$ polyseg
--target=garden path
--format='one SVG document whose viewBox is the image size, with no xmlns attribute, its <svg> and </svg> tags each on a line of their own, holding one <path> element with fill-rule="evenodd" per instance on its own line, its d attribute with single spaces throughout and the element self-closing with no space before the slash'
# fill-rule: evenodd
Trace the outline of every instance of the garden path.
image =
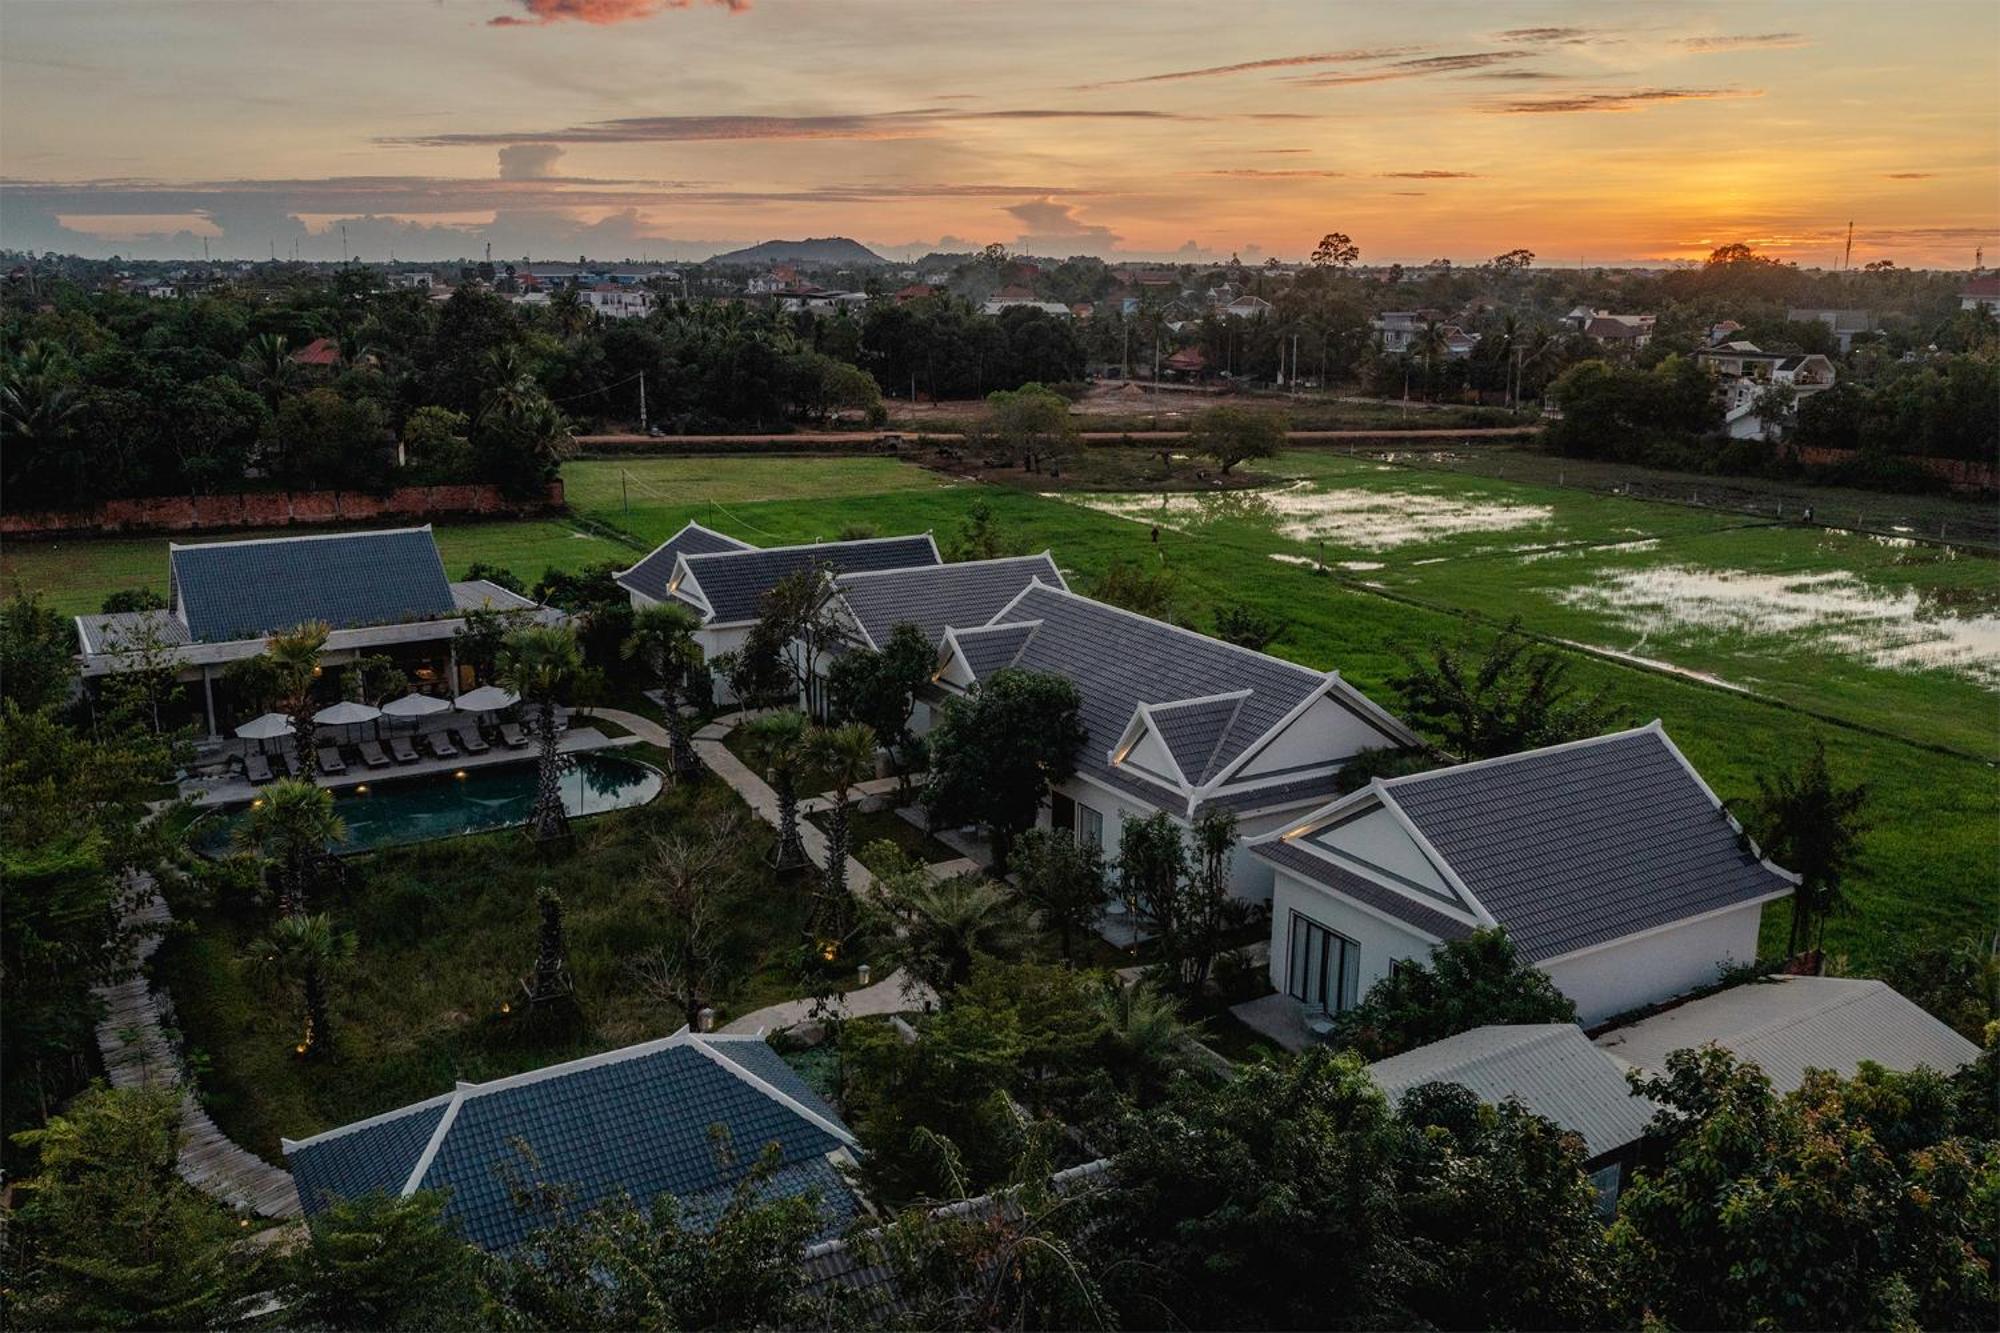
<svg viewBox="0 0 2000 1333">
<path fill-rule="evenodd" d="M 894 1014 L 932 1006 L 936 998 L 921 984 L 906 994 L 906 975 L 899 969 L 883 980 L 865 988 L 847 993 L 840 997 L 838 1007 L 845 1018 Z M 775 1004 L 734 1019 L 721 1028 L 721 1032 L 754 1034 L 784 1029 L 810 1020 L 813 1002 L 807 998 Z"/>
<path fill-rule="evenodd" d="M 182 1112 L 179 1175 L 190 1184 L 231 1207 L 274 1218 L 298 1218 L 302 1207 L 291 1175 L 230 1141 L 201 1107 L 175 1053 L 163 1024 L 162 997 L 152 989 L 143 967 L 158 946 L 160 929 L 171 923 L 171 916 L 150 875 L 133 873 L 133 904 L 125 919 L 125 926 L 145 928 L 134 944 L 129 977 L 94 988 L 105 1013 L 95 1033 L 111 1086 L 118 1088 L 163 1088 L 180 1092 Z"/>
</svg>

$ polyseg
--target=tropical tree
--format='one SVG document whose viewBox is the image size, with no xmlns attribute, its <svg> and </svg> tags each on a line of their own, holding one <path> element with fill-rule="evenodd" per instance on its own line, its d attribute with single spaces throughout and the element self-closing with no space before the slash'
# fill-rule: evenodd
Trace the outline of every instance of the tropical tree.
<svg viewBox="0 0 2000 1333">
<path fill-rule="evenodd" d="M 1031 829 L 1022 835 L 1012 856 L 1022 899 L 1037 911 L 1045 927 L 1053 927 L 1058 933 L 1063 958 L 1071 958 L 1073 937 L 1092 929 L 1110 896 L 1101 849 L 1078 840 L 1069 829 Z"/>
<path fill-rule="evenodd" d="M 1287 629 L 1286 621 L 1255 607 L 1238 603 L 1216 608 L 1213 621 L 1215 636 L 1228 642 L 1260 652 Z"/>
<path fill-rule="evenodd" d="M 288 1327 L 304 1330 L 370 1329 L 389 1330 L 470 1330 L 484 1327 L 481 1253 L 464 1240 L 443 1213 L 448 1196 L 427 1189 L 397 1198 L 380 1191 L 334 1201 L 310 1220 L 308 1243 L 289 1248 L 283 1257 L 279 1301 Z"/>
<path fill-rule="evenodd" d="M 880 649 L 854 650 L 835 659 L 828 669 L 828 689 L 834 717 L 868 725 L 894 762 L 902 795 L 908 798 L 912 765 L 921 745 L 909 726 L 918 695 L 935 672 L 937 654 L 928 636 L 919 626 L 907 622 L 896 625 Z"/>
<path fill-rule="evenodd" d="M 790 681 L 794 695 L 816 718 L 824 716 L 824 702 L 820 697 L 820 660 L 831 648 L 844 641 L 844 631 L 834 612 L 835 593 L 831 566 L 821 561 L 780 578 L 761 598 L 758 618 L 747 634 L 741 657 L 770 663 Z"/>
<path fill-rule="evenodd" d="M 1230 933 L 1246 921 L 1248 906 L 1230 892 L 1231 864 L 1237 839 L 1234 815 L 1212 811 L 1197 818 L 1190 837 L 1184 836 L 1180 822 L 1165 812 L 1122 824 L 1119 858 L 1121 893 L 1154 939 L 1172 983 L 1186 996 L 1199 995 Z"/>
<path fill-rule="evenodd" d="M 538 746 L 537 788 L 530 823 L 531 834 L 539 843 L 568 836 L 568 817 L 562 801 L 561 778 L 566 765 L 558 750 L 556 711 L 560 700 L 569 690 L 582 670 L 581 655 L 574 632 L 565 626 L 529 626 L 511 631 L 502 645 L 496 664 L 497 682 L 535 709 Z"/>
<path fill-rule="evenodd" d="M 929 987 L 934 994 L 947 998 L 970 978 L 975 959 L 981 957 L 1006 958 L 1017 954 L 1027 939 L 1026 916 L 1018 899 L 1006 887 L 971 871 L 940 880 L 920 866 L 909 873 L 878 881 L 886 906 L 899 929 L 904 972 L 912 981 Z"/>
<path fill-rule="evenodd" d="M 570 283 L 562 286 L 551 297 L 547 309 L 551 321 L 566 341 L 573 341 L 590 328 L 595 317 L 577 285 Z"/>
<path fill-rule="evenodd" d="M 244 349 L 240 361 L 247 386 L 263 395 L 268 405 L 275 411 L 284 397 L 299 383 L 299 367 L 293 359 L 289 341 L 284 335 L 267 333 L 256 337 Z"/>
<path fill-rule="evenodd" d="M 1336 1014 L 1332 1045 L 1357 1050 L 1369 1061 L 1383 1059 L 1483 1025 L 1576 1022 L 1576 1006 L 1541 969 L 1520 956 L 1503 929 L 1481 929 L 1435 947 L 1427 963 L 1407 959 L 1371 987 L 1359 1004 Z"/>
<path fill-rule="evenodd" d="M 312 887 L 329 854 L 329 848 L 345 840 L 346 825 L 334 808 L 331 792 L 308 780 L 282 779 L 267 788 L 250 806 L 233 834 L 237 846 L 264 859 L 277 869 L 279 913 L 288 916 L 305 912 Z"/>
<path fill-rule="evenodd" d="M 1537 646 L 1513 620 L 1477 659 L 1469 643 L 1451 647 L 1434 639 L 1423 654 L 1405 653 L 1404 670 L 1390 681 L 1402 696 L 1405 713 L 1441 737 L 1446 750 L 1464 760 L 1488 758 L 1601 734 L 1616 714 L 1603 693 L 1584 696 L 1567 682 L 1569 663 L 1557 653 Z"/>
<path fill-rule="evenodd" d="M 1858 862 L 1871 793 L 1867 785 L 1843 786 L 1837 781 L 1827 761 L 1824 739 L 1815 735 L 1812 750 L 1794 772 L 1758 775 L 1758 794 L 1751 803 L 1752 823 L 1766 856 L 1800 877 L 1793 894 L 1789 952 L 1820 947 L 1827 918 L 1846 909 L 1845 881 Z"/>
<path fill-rule="evenodd" d="M 0 360 L 0 421 L 15 448 L 52 444 L 64 437 L 83 405 L 78 393 L 75 363 L 59 345 L 28 339 L 15 354 Z"/>
<path fill-rule="evenodd" d="M 321 656 L 332 627 L 324 621 L 307 621 L 291 629 L 268 636 L 264 655 L 272 664 L 279 708 L 290 717 L 297 760 L 304 780 L 311 781 L 317 771 L 317 727 L 313 720 L 315 686 L 322 673 Z"/>
<path fill-rule="evenodd" d="M 642 884 L 657 907 L 664 938 L 656 950 L 637 961 L 634 970 L 645 991 L 674 1006 L 688 1029 L 699 1030 L 702 1011 L 712 1006 L 747 965 L 741 924 L 746 906 L 741 900 L 748 882 L 739 858 L 746 829 L 734 815 L 655 837 L 640 872 Z"/>
<path fill-rule="evenodd" d="M 1120 1091 L 1141 1106 L 1157 1102 L 1174 1073 L 1188 1066 L 1188 1042 L 1193 1034 L 1189 1024 L 1182 1020 L 1177 999 L 1142 977 L 1125 986 L 1110 981 L 1098 991 L 1096 1008 L 1105 1028 L 1099 1045 L 1102 1065 Z"/>
<path fill-rule="evenodd" d="M 968 696 L 949 699 L 930 738 L 931 769 L 923 800 L 932 827 L 974 822 L 985 825 L 992 851 L 994 874 L 1005 877 L 1012 841 L 1035 823 L 1049 786 L 1070 778 L 1087 735 L 1081 716 L 1081 698 L 1074 684 L 1060 676 L 1011 667 L 997 671 Z"/>
<path fill-rule="evenodd" d="M 1284 448 L 1287 437 L 1287 424 L 1283 414 L 1266 410 L 1222 405 L 1201 411 L 1191 424 L 1186 441 L 1188 452 L 1214 459 L 1224 476 L 1239 462 L 1276 457 Z"/>
<path fill-rule="evenodd" d="M 846 863 L 850 844 L 851 798 L 853 787 L 875 775 L 878 742 L 874 730 L 863 723 L 851 723 L 833 727 L 813 727 L 804 743 L 809 764 L 825 776 L 834 800 L 828 813 L 826 861 L 821 880 L 821 925 L 830 929 L 835 937 L 843 933 L 845 923 L 850 919 Z"/>
<path fill-rule="evenodd" d="M 632 630 L 621 646 L 622 656 L 640 661 L 659 684 L 668 724 L 674 776 L 682 781 L 698 777 L 700 769 L 682 707 L 691 681 L 703 666 L 703 655 L 693 636 L 699 623 L 693 613 L 681 606 L 663 603 L 644 607 L 634 613 Z"/>
<path fill-rule="evenodd" d="M 1350 268 L 1359 258 L 1359 248 L 1345 233 L 1331 232 L 1323 237 L 1312 253 L 1310 262 L 1314 268 Z"/>
<path fill-rule="evenodd" d="M 760 715 L 745 725 L 748 754 L 764 767 L 778 804 L 778 831 L 771 862 L 779 872 L 793 869 L 808 863 L 798 829 L 798 781 L 808 762 L 806 743 L 811 727 L 804 713 L 796 710 L 783 710 Z"/>
<path fill-rule="evenodd" d="M 569 971 L 564 905 L 560 896 L 550 886 L 542 885 L 536 891 L 536 904 L 539 918 L 536 958 L 526 988 L 527 1001 L 531 1007 L 568 1001 L 574 997 L 574 984 Z"/>
<path fill-rule="evenodd" d="M 330 1006 L 329 986 L 334 975 L 354 954 L 353 936 L 335 929 L 329 915 L 297 913 L 280 918 L 255 947 L 258 966 L 299 986 L 304 1010 L 304 1029 L 294 1051 L 303 1059 L 328 1059 L 334 1052 L 334 1034 Z"/>
<path fill-rule="evenodd" d="M 1434 397 L 1437 363 L 1449 353 L 1449 339 L 1442 325 L 1437 320 L 1426 320 L 1413 337 L 1410 344 L 1410 351 L 1423 363 L 1425 370 L 1425 398 Z"/>
<path fill-rule="evenodd" d="M 1074 452 L 1080 439 L 1078 425 L 1071 414 L 1069 402 L 1058 393 L 1037 383 L 1029 383 L 1016 390 L 998 390 L 987 395 L 993 432 L 1001 443 L 1026 471 L 1038 471 L 1045 461 L 1053 474 L 1059 475 L 1062 462 Z"/>
</svg>

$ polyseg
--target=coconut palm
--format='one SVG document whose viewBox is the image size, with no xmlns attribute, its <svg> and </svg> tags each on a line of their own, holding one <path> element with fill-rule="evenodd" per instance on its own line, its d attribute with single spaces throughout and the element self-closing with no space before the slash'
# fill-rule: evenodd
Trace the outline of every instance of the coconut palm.
<svg viewBox="0 0 2000 1333">
<path fill-rule="evenodd" d="M 591 327 L 594 315 L 576 285 L 568 284 L 559 289 L 550 299 L 548 309 L 550 319 L 566 341 L 572 341 Z"/>
<path fill-rule="evenodd" d="M 1001 885 L 971 871 L 939 881 L 922 868 L 882 883 L 889 910 L 899 924 L 906 974 L 946 997 L 969 979 L 974 961 L 979 956 L 1008 957 L 1018 953 L 1030 935 L 1025 911 L 1014 895 Z"/>
<path fill-rule="evenodd" d="M 807 862 L 798 828 L 798 777 L 807 764 L 806 740 L 810 727 L 805 714 L 793 709 L 761 715 L 745 725 L 748 752 L 753 761 L 763 766 L 778 802 L 779 828 L 771 863 L 779 871 L 791 870 Z"/>
<path fill-rule="evenodd" d="M 271 785 L 255 800 L 233 835 L 237 846 L 272 863 L 277 868 L 280 911 L 287 916 L 305 912 L 309 887 L 330 846 L 344 840 L 347 827 L 334 810 L 331 793 L 308 780 L 283 779 Z"/>
<path fill-rule="evenodd" d="M 693 636 L 699 622 L 687 608 L 670 604 L 655 604 L 634 613 L 632 630 L 621 646 L 621 656 L 641 661 L 660 684 L 671 740 L 672 767 L 675 779 L 691 779 L 699 775 L 699 764 L 694 755 L 686 721 L 681 708 L 689 684 L 703 665 L 702 653 Z"/>
<path fill-rule="evenodd" d="M 852 789 L 875 774 L 878 743 L 873 729 L 862 723 L 850 723 L 835 727 L 814 727 L 807 737 L 806 752 L 810 763 L 825 774 L 835 800 L 828 818 L 828 841 L 823 881 L 823 901 L 830 915 L 845 918 L 847 891 L 846 865 L 849 840 Z"/>
<path fill-rule="evenodd" d="M 266 333 L 255 338 L 245 348 L 240 361 L 248 387 L 263 394 L 274 411 L 285 395 L 298 383 L 299 371 L 287 339 L 284 335 Z"/>
<path fill-rule="evenodd" d="M 279 708 L 291 718 L 295 748 L 302 777 L 311 782 L 317 770 L 316 725 L 313 720 L 315 686 L 322 673 L 321 656 L 332 627 L 326 622 L 314 620 L 268 636 L 264 653 L 276 670 Z"/>
<path fill-rule="evenodd" d="M 74 385 L 74 364 L 60 346 L 30 339 L 0 367 L 0 423 L 9 435 L 22 442 L 47 443 L 61 436 L 82 405 Z"/>
<path fill-rule="evenodd" d="M 560 783 L 564 764 L 557 748 L 556 706 L 582 670 L 581 654 L 574 632 L 565 626 L 531 626 L 513 630 L 503 641 L 496 660 L 496 681 L 535 708 L 539 747 L 537 789 L 529 829 L 538 842 L 568 836 L 568 816 L 562 804 Z"/>
<path fill-rule="evenodd" d="M 531 363 L 518 345 L 510 343 L 493 348 L 486 356 L 483 377 L 486 388 L 481 407 L 481 415 L 498 414 L 504 417 L 516 417 L 538 400 L 544 400 L 544 394 L 532 371 Z"/>
<path fill-rule="evenodd" d="M 333 976 L 354 954 L 353 936 L 335 930 L 328 915 L 290 914 L 278 920 L 259 943 L 256 958 L 261 968 L 300 985 L 305 1013 L 304 1032 L 295 1049 L 303 1059 L 322 1059 L 333 1053 L 333 1040 L 328 987 Z"/>
<path fill-rule="evenodd" d="M 1426 399 L 1434 396 L 1437 361 L 1448 353 L 1449 341 L 1442 325 L 1434 320 L 1427 320 L 1412 339 L 1411 350 L 1424 364 L 1426 375 Z"/>
</svg>

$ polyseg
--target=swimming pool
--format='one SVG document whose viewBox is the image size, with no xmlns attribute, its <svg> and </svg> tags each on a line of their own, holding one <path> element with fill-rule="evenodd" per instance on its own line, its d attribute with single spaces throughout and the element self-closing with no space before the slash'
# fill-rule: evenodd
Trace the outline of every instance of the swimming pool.
<svg viewBox="0 0 2000 1333">
<path fill-rule="evenodd" d="M 537 766 L 529 762 L 469 768 L 458 773 L 371 782 L 334 791 L 334 808 L 347 827 L 347 838 L 334 851 L 352 853 L 525 825 L 532 810 Z M 572 818 L 643 805 L 657 796 L 664 782 L 661 773 L 647 764 L 609 754 L 587 753 L 574 756 L 574 766 L 563 775 L 562 790 L 565 809 Z M 200 850 L 210 855 L 226 854 L 247 808 L 239 807 L 203 820 L 194 840 Z"/>
</svg>

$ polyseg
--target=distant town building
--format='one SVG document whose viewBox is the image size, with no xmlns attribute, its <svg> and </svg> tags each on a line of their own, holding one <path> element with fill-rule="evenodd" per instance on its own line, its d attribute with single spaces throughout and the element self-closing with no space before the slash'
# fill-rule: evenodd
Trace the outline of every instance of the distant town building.
<svg viewBox="0 0 2000 1333">
<path fill-rule="evenodd" d="M 1253 295 L 1240 296 L 1221 307 L 1221 313 L 1228 317 L 1238 319 L 1248 319 L 1268 316 L 1274 308 L 1271 303 Z"/>
<path fill-rule="evenodd" d="M 1971 278 L 1960 292 L 1961 309 L 1966 310 L 1980 309 L 1992 313 L 2000 314 L 2000 275 L 1984 275 Z"/>
<path fill-rule="evenodd" d="M 1785 415 L 1788 420 L 1796 412 L 1796 401 L 1833 386 L 1837 375 L 1832 361 L 1824 355 L 1766 352 L 1747 341 L 1735 341 L 1695 353 L 1696 362 L 1721 378 L 1726 430 L 1731 437 L 1742 439 L 1766 439 L 1783 426 L 1783 421 L 1766 418 L 1760 409 L 1765 389 L 1778 384 L 1792 388 L 1795 400 Z"/>
<path fill-rule="evenodd" d="M 1878 324 L 1872 312 L 1864 309 L 1794 308 L 1787 311 L 1788 322 L 1801 323 L 1819 322 L 1827 326 L 1834 334 L 1839 352 L 1844 355 L 1850 351 L 1855 335 L 1874 332 Z"/>
<path fill-rule="evenodd" d="M 581 294 L 593 312 L 612 319 L 642 318 L 654 308 L 656 300 L 652 292 L 641 287 L 622 285 L 611 281 L 595 285 Z"/>
</svg>

